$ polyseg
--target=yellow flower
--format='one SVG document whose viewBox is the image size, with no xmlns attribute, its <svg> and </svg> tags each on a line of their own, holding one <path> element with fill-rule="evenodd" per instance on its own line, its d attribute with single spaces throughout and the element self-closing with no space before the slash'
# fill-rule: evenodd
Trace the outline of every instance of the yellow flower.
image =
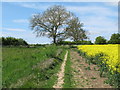
<svg viewBox="0 0 120 90">
<path fill-rule="evenodd" d="M 78 49 L 83 51 L 84 53 L 85 51 L 88 56 L 95 56 L 96 54 L 103 53 L 106 55 L 101 58 L 104 58 L 103 61 L 104 59 L 103 64 L 105 61 L 107 65 L 108 63 L 109 68 L 113 70 L 114 71 L 118 70 L 116 71 L 120 72 L 120 59 L 119 61 L 120 58 L 117 57 L 120 57 L 120 53 L 118 53 L 118 49 L 120 49 L 120 44 L 109 44 L 107 45 L 80 45 L 79 44 Z M 118 64 L 119 66 L 116 68 L 116 67 Z"/>
</svg>

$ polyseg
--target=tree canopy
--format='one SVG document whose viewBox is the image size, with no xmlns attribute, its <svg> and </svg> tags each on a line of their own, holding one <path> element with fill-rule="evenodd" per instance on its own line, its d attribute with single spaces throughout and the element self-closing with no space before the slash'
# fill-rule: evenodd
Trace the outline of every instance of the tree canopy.
<svg viewBox="0 0 120 90">
<path fill-rule="evenodd" d="M 104 37 L 100 36 L 98 36 L 97 38 L 96 36 L 95 43 L 96 44 L 106 44 L 106 40 L 107 41 Z"/>
<path fill-rule="evenodd" d="M 110 40 L 107 42 L 110 44 L 120 44 L 120 34 L 118 33 L 114 34 L 112 34 Z"/>
<path fill-rule="evenodd" d="M 65 7 L 64 7 L 60 5 L 55 5 L 51 7 L 50 7 L 45 11 L 41 13 L 36 14 L 31 17 L 30 22 L 31 29 L 35 31 L 34 32 L 38 35 L 36 36 L 46 36 L 53 39 L 53 43 L 57 43 L 58 42 L 66 39 L 70 37 L 71 33 L 70 35 L 70 31 L 74 34 L 73 31 L 74 29 L 74 32 L 79 33 L 77 37 L 79 36 L 79 39 L 72 39 L 74 40 L 80 40 L 81 38 L 84 39 L 86 37 L 85 32 L 82 28 L 80 28 L 82 24 L 78 21 L 75 21 L 77 22 L 73 25 L 71 25 L 74 21 L 75 20 L 79 20 L 74 18 L 76 18 L 74 14 L 66 10 Z M 72 36 L 76 36 L 74 35 L 71 36 L 74 38 L 77 38 Z M 67 30 L 68 31 L 69 31 L 67 35 L 66 32 L 67 34 Z M 70 25 L 72 26 L 69 26 Z M 68 29 L 69 27 L 69 30 Z"/>
<path fill-rule="evenodd" d="M 70 21 L 68 24 L 68 27 L 66 28 L 67 32 L 66 30 L 67 34 L 67 36 L 69 36 L 72 40 L 77 41 L 84 41 L 82 40 L 87 39 L 86 32 L 87 31 L 83 30 L 82 26 L 83 28 L 83 23 L 80 23 L 79 19 L 77 18 L 79 17 L 75 17 L 71 20 Z"/>
</svg>

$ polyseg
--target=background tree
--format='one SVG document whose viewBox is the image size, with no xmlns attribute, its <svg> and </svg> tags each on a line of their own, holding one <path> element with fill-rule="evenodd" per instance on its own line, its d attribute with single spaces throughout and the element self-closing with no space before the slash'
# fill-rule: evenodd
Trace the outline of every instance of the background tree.
<svg viewBox="0 0 120 90">
<path fill-rule="evenodd" d="M 64 35 L 65 33 L 65 29 L 63 28 L 67 27 L 67 22 L 69 22 L 69 21 L 73 15 L 73 14 L 67 11 L 66 10 L 63 6 L 57 5 L 55 5 L 51 7 L 47 9 L 47 10 L 40 14 L 33 15 L 33 16 L 30 21 L 31 26 L 32 30 L 34 30 L 35 33 L 37 33 L 37 36 L 45 36 L 45 35 L 49 37 L 50 39 L 50 36 L 53 40 L 53 43 L 57 43 L 57 39 L 58 40 L 62 39 L 63 36 L 65 38 L 66 35 Z"/>
<path fill-rule="evenodd" d="M 100 36 L 95 39 L 95 44 L 106 44 L 106 40 L 107 41 L 104 37 Z"/>
<path fill-rule="evenodd" d="M 118 33 L 116 34 L 112 34 L 110 40 L 107 42 L 110 44 L 120 44 L 120 34 Z"/>
<path fill-rule="evenodd" d="M 72 18 L 68 24 L 69 25 L 66 29 L 66 30 L 68 37 L 70 37 L 72 40 L 77 41 L 84 41 L 82 40 L 87 39 L 86 31 L 81 27 L 83 27 L 83 23 L 80 23 L 79 19 L 76 17 L 73 18 L 73 20 Z"/>
</svg>

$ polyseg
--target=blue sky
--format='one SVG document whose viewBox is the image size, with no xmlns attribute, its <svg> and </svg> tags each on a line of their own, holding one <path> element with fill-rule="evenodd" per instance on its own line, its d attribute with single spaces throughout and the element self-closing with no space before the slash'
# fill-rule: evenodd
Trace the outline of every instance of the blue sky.
<svg viewBox="0 0 120 90">
<path fill-rule="evenodd" d="M 109 39 L 111 35 L 111 34 L 119 32 L 118 31 L 118 8 L 117 3 L 113 3 L 101 2 L 102 3 L 94 2 L 55 2 L 57 3 L 53 2 L 2 2 L 2 27 L 1 26 L 2 30 L 2 36 L 6 36 L 4 37 L 10 36 L 18 38 L 22 38 L 26 40 L 29 43 L 51 43 L 52 41 L 53 40 L 46 37 L 36 37 L 36 36 L 30 28 L 29 21 L 30 17 L 34 14 L 43 12 L 44 11 L 49 7 L 53 5 L 62 5 L 69 11 L 73 12 L 79 18 L 82 23 L 84 23 L 84 29 L 88 31 L 90 40 L 94 41 L 97 36 L 103 36 L 107 39 Z"/>
</svg>

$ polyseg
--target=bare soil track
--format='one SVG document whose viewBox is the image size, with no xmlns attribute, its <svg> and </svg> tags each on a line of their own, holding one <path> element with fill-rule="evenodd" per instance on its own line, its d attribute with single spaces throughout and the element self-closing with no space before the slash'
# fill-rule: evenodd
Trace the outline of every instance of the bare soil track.
<svg viewBox="0 0 120 90">
<path fill-rule="evenodd" d="M 85 62 L 85 59 L 80 56 L 79 55 L 76 51 L 71 50 L 70 54 L 71 58 L 72 66 L 71 66 L 73 70 L 72 71 L 72 72 L 74 83 L 75 88 L 111 88 L 111 86 L 107 84 L 106 84 L 103 82 L 107 79 L 105 78 L 101 78 L 99 74 L 98 68 L 97 66 L 92 64 L 90 65 Z"/>
</svg>

